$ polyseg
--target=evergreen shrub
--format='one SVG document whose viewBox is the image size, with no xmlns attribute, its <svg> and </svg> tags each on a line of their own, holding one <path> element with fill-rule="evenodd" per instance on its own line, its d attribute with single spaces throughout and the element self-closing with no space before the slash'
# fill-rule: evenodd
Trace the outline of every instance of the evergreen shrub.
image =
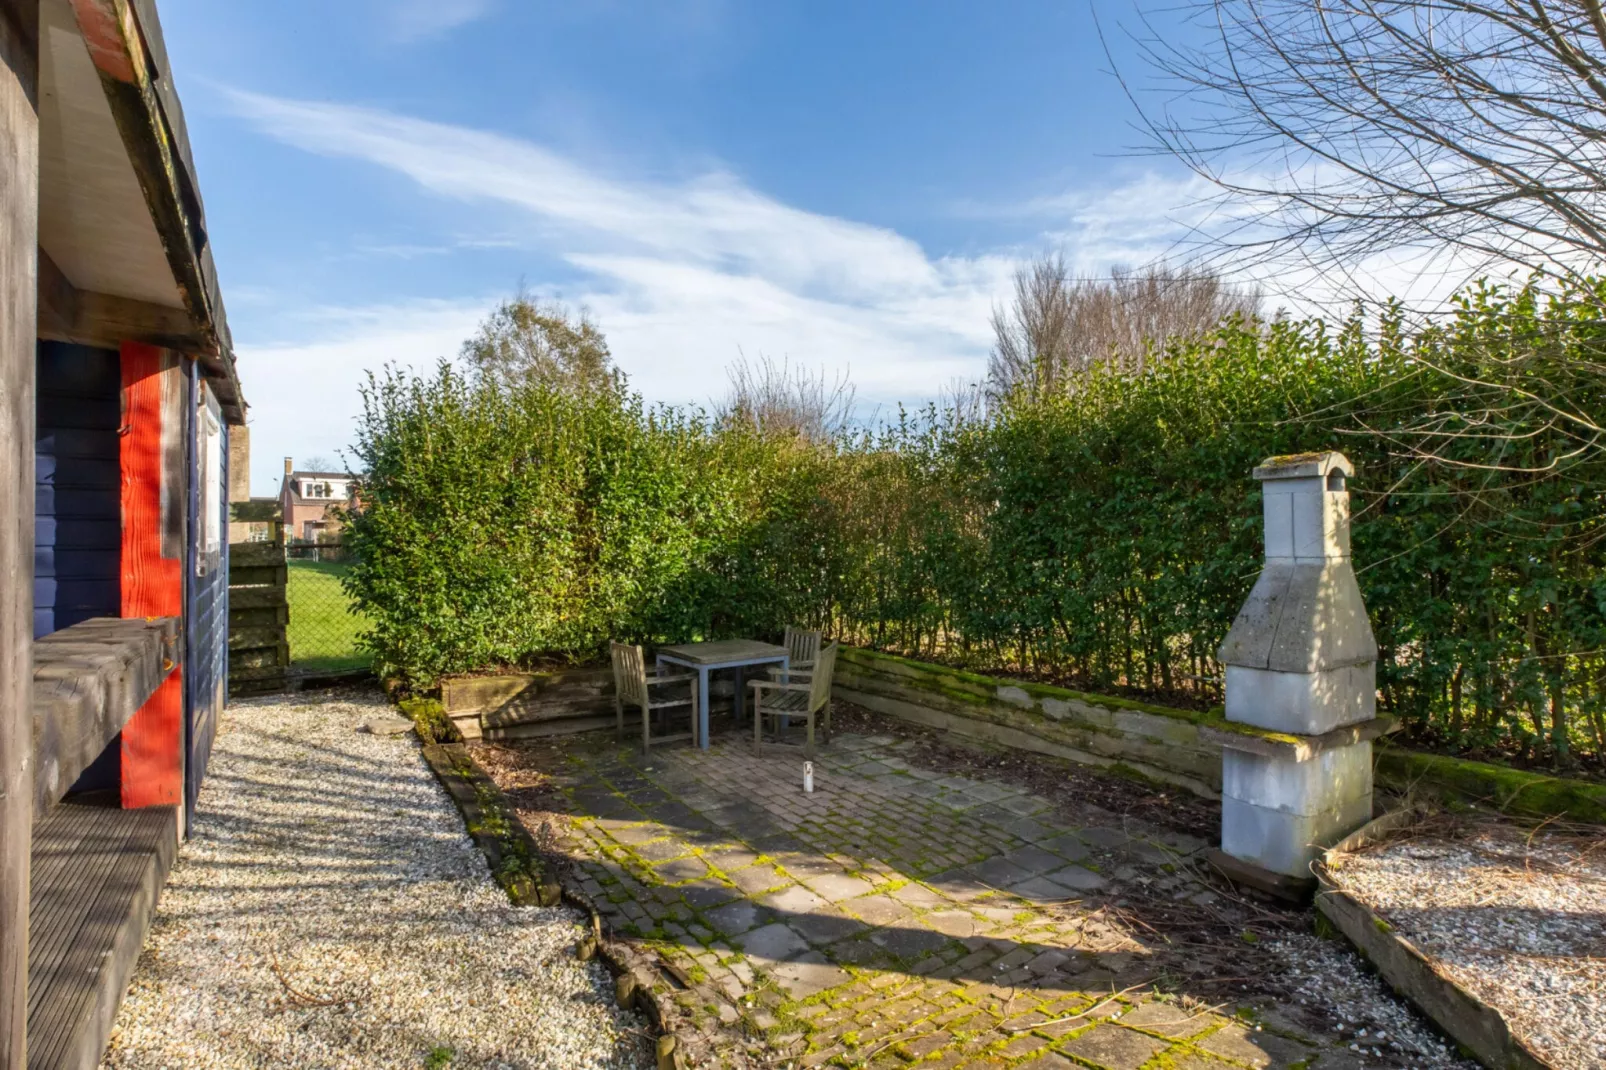
<svg viewBox="0 0 1606 1070">
<path fill-rule="evenodd" d="M 591 392 L 496 386 L 443 366 L 427 377 L 388 372 L 371 380 L 359 435 L 363 503 L 347 534 L 358 555 L 347 582 L 368 622 L 379 669 L 418 688 L 451 671 L 601 657 L 610 638 L 649 644 L 731 636 L 777 636 L 788 623 L 820 626 L 844 641 L 929 659 L 1204 706 L 1219 701 L 1220 667 L 1213 654 L 1260 569 L 1261 511 L 1251 469 L 1266 456 L 1337 447 L 1356 462 L 1354 558 L 1380 646 L 1381 705 L 1406 720 L 1412 739 L 1475 752 L 1599 758 L 1606 733 L 1606 582 L 1602 582 L 1603 442 L 1602 285 L 1592 289 L 1474 288 L 1445 320 L 1407 330 L 1394 308 L 1342 322 L 1232 322 L 1203 337 L 1173 343 L 1140 375 L 1094 370 L 1062 397 L 1001 405 L 983 419 L 929 406 L 822 445 L 685 408 L 649 407 L 623 387 Z"/>
</svg>

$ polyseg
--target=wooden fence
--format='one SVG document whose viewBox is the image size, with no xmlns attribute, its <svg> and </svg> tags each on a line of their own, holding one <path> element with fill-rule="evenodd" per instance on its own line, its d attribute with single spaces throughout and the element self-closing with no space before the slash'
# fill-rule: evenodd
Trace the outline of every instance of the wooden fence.
<svg viewBox="0 0 1606 1070">
<path fill-rule="evenodd" d="M 278 542 L 237 543 L 230 546 L 229 587 L 229 691 L 234 694 L 284 689 L 290 660 L 288 637 L 289 608 L 287 593 L 288 574 L 284 545 Z"/>
</svg>

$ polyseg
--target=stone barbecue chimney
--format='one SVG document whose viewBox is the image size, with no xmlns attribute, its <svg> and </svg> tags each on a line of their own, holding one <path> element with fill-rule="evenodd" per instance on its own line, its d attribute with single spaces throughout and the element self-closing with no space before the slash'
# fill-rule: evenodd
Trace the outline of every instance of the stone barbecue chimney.
<svg viewBox="0 0 1606 1070">
<path fill-rule="evenodd" d="M 1341 453 L 1329 452 L 1269 458 L 1252 472 L 1262 484 L 1266 559 L 1261 573 L 1218 653 L 1226 668 L 1225 711 L 1229 726 L 1209 732 L 1223 747 L 1222 869 L 1253 884 L 1258 871 L 1274 886 L 1309 888 L 1311 863 L 1322 850 L 1372 818 L 1371 740 L 1391 726 L 1376 715 L 1376 644 L 1351 564 L 1348 481 L 1354 468 Z"/>
</svg>

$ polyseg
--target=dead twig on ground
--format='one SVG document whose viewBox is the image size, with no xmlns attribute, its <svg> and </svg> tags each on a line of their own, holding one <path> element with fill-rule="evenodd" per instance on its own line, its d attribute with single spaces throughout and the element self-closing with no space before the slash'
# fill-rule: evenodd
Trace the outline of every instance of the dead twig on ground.
<svg viewBox="0 0 1606 1070">
<path fill-rule="evenodd" d="M 1149 978 L 1127 987 L 1119 992 L 1115 992 L 1082 1011 L 1075 1014 L 1055 1019 L 1007 1029 L 1004 1031 L 1014 1034 L 1072 1021 L 1083 1018 L 1100 1017 L 1094 1011 L 1110 1002 L 1139 988 L 1152 983 L 1153 978 Z"/>
<path fill-rule="evenodd" d="M 305 1007 L 325 1007 L 357 1002 L 366 997 L 355 994 L 346 994 L 328 998 L 314 997 L 298 990 L 290 983 L 278 961 L 276 957 L 270 961 L 270 969 L 294 1004 Z"/>
</svg>

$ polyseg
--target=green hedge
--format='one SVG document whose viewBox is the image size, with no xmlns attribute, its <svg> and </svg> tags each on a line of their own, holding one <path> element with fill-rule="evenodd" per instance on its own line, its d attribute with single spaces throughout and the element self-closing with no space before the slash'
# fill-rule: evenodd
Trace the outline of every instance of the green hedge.
<svg viewBox="0 0 1606 1070">
<path fill-rule="evenodd" d="M 930 408 L 822 447 L 714 422 L 695 410 L 648 407 L 624 392 L 582 396 L 496 389 L 442 368 L 427 378 L 390 373 L 371 382 L 360 432 L 364 506 L 348 530 L 361 558 L 350 577 L 382 669 L 415 685 L 485 665 L 597 657 L 610 637 L 652 642 L 733 635 L 776 635 L 788 623 L 814 624 L 857 644 L 980 669 L 1039 674 L 1085 688 L 1208 704 L 1220 699 L 1215 650 L 1260 568 L 1260 507 L 1250 468 L 1267 455 L 1339 447 L 1356 462 L 1354 555 L 1379 642 L 1382 704 L 1406 722 L 1411 737 L 1481 751 L 1601 750 L 1606 672 L 1606 585 L 1600 580 L 1603 455 L 1587 427 L 1603 416 L 1600 308 L 1606 285 L 1589 292 L 1474 290 L 1447 321 L 1407 333 L 1394 311 L 1341 323 L 1237 323 L 1171 348 L 1141 376 L 1093 373 L 1062 399 L 1006 406 L 981 421 Z"/>
</svg>

